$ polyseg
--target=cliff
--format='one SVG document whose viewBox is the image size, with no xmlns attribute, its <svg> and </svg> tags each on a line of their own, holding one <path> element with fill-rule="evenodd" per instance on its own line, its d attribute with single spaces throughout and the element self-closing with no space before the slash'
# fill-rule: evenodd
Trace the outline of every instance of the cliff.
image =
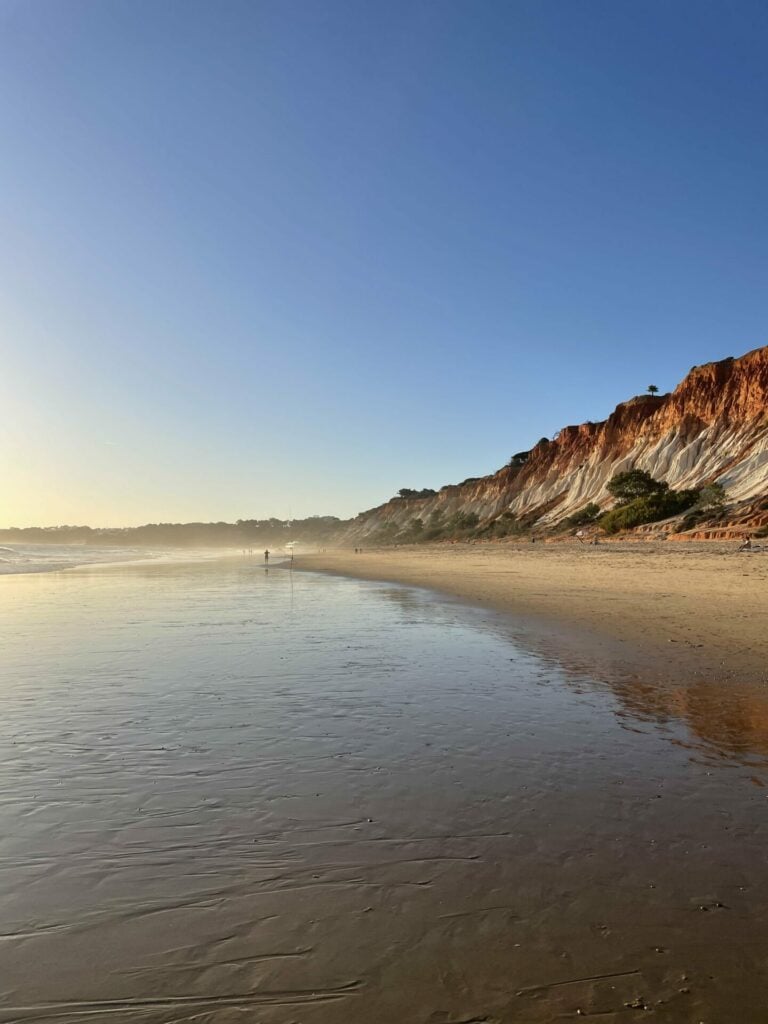
<svg viewBox="0 0 768 1024">
<path fill-rule="evenodd" d="M 672 393 L 662 396 L 643 395 L 619 404 L 606 421 L 563 427 L 550 442 L 545 439 L 492 475 L 442 488 L 434 497 L 395 499 L 358 516 L 345 533 L 345 542 L 353 543 L 404 530 L 416 517 L 426 524 L 431 517 L 473 513 L 486 525 L 501 515 L 541 528 L 551 527 L 592 501 L 605 508 L 613 504 L 605 485 L 616 473 L 633 468 L 643 469 L 675 489 L 692 488 L 715 482 L 725 487 L 730 502 L 744 505 L 768 492 L 768 346 L 741 356 L 695 367 Z"/>
</svg>

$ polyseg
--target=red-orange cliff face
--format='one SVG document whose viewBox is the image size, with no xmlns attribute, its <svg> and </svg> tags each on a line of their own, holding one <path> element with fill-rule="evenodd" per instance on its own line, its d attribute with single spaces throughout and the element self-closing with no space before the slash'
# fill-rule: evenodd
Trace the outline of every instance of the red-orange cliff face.
<svg viewBox="0 0 768 1024">
<path fill-rule="evenodd" d="M 434 513 L 444 516 L 472 512 L 487 521 L 505 512 L 543 526 L 553 524 L 592 501 L 604 507 L 611 503 L 605 485 L 615 473 L 632 468 L 645 469 L 674 488 L 697 487 L 710 482 L 722 483 L 732 501 L 745 501 L 768 491 L 768 346 L 739 357 L 695 367 L 672 393 L 664 396 L 641 395 L 619 405 L 606 421 L 562 428 L 552 441 L 540 441 L 517 466 L 507 466 L 496 473 L 465 484 L 445 487 L 435 497 L 420 499 L 396 499 L 357 518 L 348 534 L 349 539 L 368 537 L 384 528 L 394 533 L 417 517 L 424 522 Z"/>
<path fill-rule="evenodd" d="M 731 358 L 693 368 L 673 393 L 665 398 L 664 404 L 655 417 L 658 428 L 669 427 L 686 419 L 695 419 L 704 424 L 729 421 L 742 423 L 765 418 L 768 413 L 768 346 L 754 350 L 737 359 Z"/>
</svg>

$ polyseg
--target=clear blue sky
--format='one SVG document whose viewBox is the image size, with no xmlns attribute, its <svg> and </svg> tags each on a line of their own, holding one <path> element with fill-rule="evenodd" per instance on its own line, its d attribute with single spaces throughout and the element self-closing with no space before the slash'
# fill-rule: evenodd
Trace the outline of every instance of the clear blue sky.
<svg viewBox="0 0 768 1024">
<path fill-rule="evenodd" d="M 605 417 L 616 403 L 654 383 L 668 390 L 695 364 L 740 353 L 768 341 L 768 4 L 746 0 L 540 0 L 396 2 L 292 0 L 0 0 L 0 525 L 67 522 L 108 524 L 358 512 L 403 487 L 437 486 L 496 469 L 514 452 L 567 424 Z"/>
</svg>

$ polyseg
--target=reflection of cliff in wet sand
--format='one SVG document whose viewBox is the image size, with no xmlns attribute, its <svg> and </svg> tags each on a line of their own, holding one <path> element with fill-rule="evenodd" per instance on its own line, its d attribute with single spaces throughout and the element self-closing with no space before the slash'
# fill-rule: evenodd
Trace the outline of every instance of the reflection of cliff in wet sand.
<svg viewBox="0 0 768 1024">
<path fill-rule="evenodd" d="M 588 675 L 590 636 L 575 637 L 572 631 L 548 628 L 533 629 L 527 621 L 523 629 L 516 632 L 516 642 L 539 655 L 545 655 L 566 671 L 565 679 L 576 692 L 596 691 L 610 694 L 619 702 L 615 712 L 632 730 L 649 722 L 670 733 L 673 741 L 705 754 L 752 766 L 768 763 L 768 690 L 764 684 L 741 678 L 729 680 L 676 671 L 670 676 L 666 662 L 650 664 L 640 672 L 622 650 L 621 664 L 617 664 L 610 655 L 599 659 L 603 668 L 598 680 Z M 380 592 L 382 596 L 398 604 L 409 617 L 417 617 L 421 606 L 431 598 L 427 591 L 395 586 Z M 511 619 L 503 615 L 498 621 L 504 633 L 508 632 Z M 681 723 L 688 732 L 684 737 L 673 727 Z M 695 655 L 703 648 L 685 648 Z"/>
<path fill-rule="evenodd" d="M 735 543 L 692 545 L 602 545 L 596 548 L 578 545 L 436 545 L 367 551 L 362 555 L 344 551 L 302 556 L 297 563 L 302 568 L 428 587 L 485 607 L 531 617 L 547 626 L 566 625 L 589 639 L 588 650 L 595 659 L 617 651 L 645 672 L 651 664 L 671 675 L 672 670 L 709 678 L 765 679 L 768 668 L 768 554 L 738 554 Z"/>
<path fill-rule="evenodd" d="M 765 764 L 768 760 L 768 694 L 763 687 L 747 683 L 736 683 L 725 686 L 722 682 L 698 679 L 670 687 L 663 684 L 642 682 L 635 680 L 611 683 L 610 687 L 620 702 L 622 714 L 661 725 L 677 719 L 683 721 L 691 734 L 687 745 L 706 754 L 735 760 L 748 765 Z"/>
<path fill-rule="evenodd" d="M 631 722 L 684 723 L 687 733 L 671 737 L 709 754 L 754 765 L 768 759 L 768 693 L 763 685 L 768 665 L 768 645 L 763 624 L 768 620 L 768 557 L 739 555 L 732 544 L 718 546 L 608 545 L 595 549 L 567 545 L 461 546 L 383 550 L 360 555 L 338 552 L 301 557 L 301 567 L 432 587 L 475 603 L 514 613 L 509 625 L 526 616 L 526 644 L 572 667 L 594 668 Z"/>
<path fill-rule="evenodd" d="M 724 545 L 605 545 L 595 548 L 578 545 L 438 545 L 378 550 L 356 555 L 345 550 L 300 557 L 298 567 L 333 572 L 362 579 L 383 580 L 432 588 L 479 605 L 533 617 L 541 623 L 566 626 L 587 637 L 596 656 L 605 644 L 618 642 L 628 658 L 643 668 L 649 658 L 691 675 L 765 679 L 768 665 L 768 555 L 737 553 L 735 544 Z"/>
</svg>

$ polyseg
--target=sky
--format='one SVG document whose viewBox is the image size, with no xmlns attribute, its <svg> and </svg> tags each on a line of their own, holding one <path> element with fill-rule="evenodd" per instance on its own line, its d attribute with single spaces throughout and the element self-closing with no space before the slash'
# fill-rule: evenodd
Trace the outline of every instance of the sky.
<svg viewBox="0 0 768 1024">
<path fill-rule="evenodd" d="M 742 353 L 768 341 L 768 5 L 750 0 L 477 0 L 327 0 L 0 0 L 0 525 L 119 525 L 333 514 L 346 517 L 384 501 L 400 487 L 435 487 L 485 473 L 567 424 L 604 418 L 616 404 L 652 385 L 671 390 L 693 365 Z"/>
</svg>

